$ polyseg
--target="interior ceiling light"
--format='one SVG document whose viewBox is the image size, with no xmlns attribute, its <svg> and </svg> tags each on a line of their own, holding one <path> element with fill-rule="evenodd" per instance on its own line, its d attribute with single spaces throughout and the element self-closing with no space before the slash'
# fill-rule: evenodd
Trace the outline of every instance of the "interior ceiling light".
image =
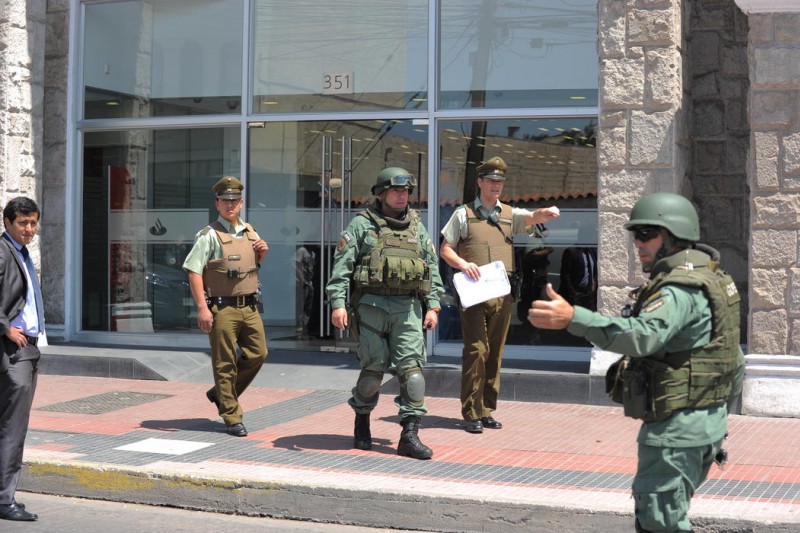
<svg viewBox="0 0 800 533">
<path fill-rule="evenodd" d="M 584 100 L 587 98 L 584 96 L 571 96 L 570 99 L 573 100 Z"/>
</svg>

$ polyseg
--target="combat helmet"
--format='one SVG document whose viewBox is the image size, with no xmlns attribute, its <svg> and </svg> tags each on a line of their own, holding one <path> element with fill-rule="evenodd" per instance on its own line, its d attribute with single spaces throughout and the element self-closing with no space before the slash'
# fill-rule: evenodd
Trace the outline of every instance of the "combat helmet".
<svg viewBox="0 0 800 533">
<path fill-rule="evenodd" d="M 377 177 L 376 182 L 371 189 L 372 194 L 377 196 L 386 190 L 393 187 L 405 187 L 411 193 L 416 185 L 414 178 L 407 170 L 399 167 L 388 167 L 380 172 Z"/>
<path fill-rule="evenodd" d="M 640 226 L 657 226 L 665 228 L 678 239 L 696 242 L 700 240 L 699 220 L 697 212 L 691 202 L 681 195 L 665 192 L 658 192 L 645 195 L 636 202 L 630 212 L 629 221 L 625 223 L 625 229 L 630 230 Z"/>
</svg>

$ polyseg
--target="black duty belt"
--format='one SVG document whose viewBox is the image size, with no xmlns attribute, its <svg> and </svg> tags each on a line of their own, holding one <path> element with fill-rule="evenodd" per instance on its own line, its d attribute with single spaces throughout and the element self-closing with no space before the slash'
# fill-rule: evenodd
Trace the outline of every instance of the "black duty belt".
<svg viewBox="0 0 800 533">
<path fill-rule="evenodd" d="M 38 342 L 38 337 L 34 337 L 26 335 L 25 335 L 28 345 L 37 346 Z"/>
<path fill-rule="evenodd" d="M 236 296 L 225 296 L 209 297 L 205 299 L 209 307 L 216 305 L 220 307 L 227 306 L 242 307 L 255 306 L 258 302 L 255 294 L 250 295 Z"/>
</svg>

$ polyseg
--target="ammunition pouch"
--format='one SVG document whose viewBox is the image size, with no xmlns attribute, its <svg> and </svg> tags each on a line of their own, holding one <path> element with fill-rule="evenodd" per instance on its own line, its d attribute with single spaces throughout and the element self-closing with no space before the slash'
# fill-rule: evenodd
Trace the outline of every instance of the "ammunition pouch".
<svg viewBox="0 0 800 533">
<path fill-rule="evenodd" d="M 623 356 L 609 367 L 605 379 L 606 391 L 611 401 L 623 405 L 625 416 L 641 420 L 647 422 L 656 420 L 653 400 L 652 373 L 648 371 L 647 367 L 631 360 L 629 357 Z"/>
<path fill-rule="evenodd" d="M 638 365 L 632 365 L 622 371 L 621 375 L 622 379 L 622 400 L 625 416 L 641 420 L 647 422 L 655 420 L 652 402 L 652 397 L 649 377 L 645 369 Z"/>
<path fill-rule="evenodd" d="M 622 394 L 622 370 L 627 367 L 627 359 L 623 356 L 609 367 L 606 373 L 605 380 L 605 391 L 612 402 L 621 404 L 623 403 Z"/>
</svg>

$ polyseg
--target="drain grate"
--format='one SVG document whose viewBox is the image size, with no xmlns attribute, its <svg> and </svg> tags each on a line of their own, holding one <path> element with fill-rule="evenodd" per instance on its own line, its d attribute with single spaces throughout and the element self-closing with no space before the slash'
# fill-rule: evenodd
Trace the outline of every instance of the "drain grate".
<svg viewBox="0 0 800 533">
<path fill-rule="evenodd" d="M 102 414 L 160 400 L 171 397 L 173 395 L 133 392 L 111 392 L 87 397 L 38 408 L 37 410 L 43 411 L 73 413 L 82 414 Z"/>
</svg>

